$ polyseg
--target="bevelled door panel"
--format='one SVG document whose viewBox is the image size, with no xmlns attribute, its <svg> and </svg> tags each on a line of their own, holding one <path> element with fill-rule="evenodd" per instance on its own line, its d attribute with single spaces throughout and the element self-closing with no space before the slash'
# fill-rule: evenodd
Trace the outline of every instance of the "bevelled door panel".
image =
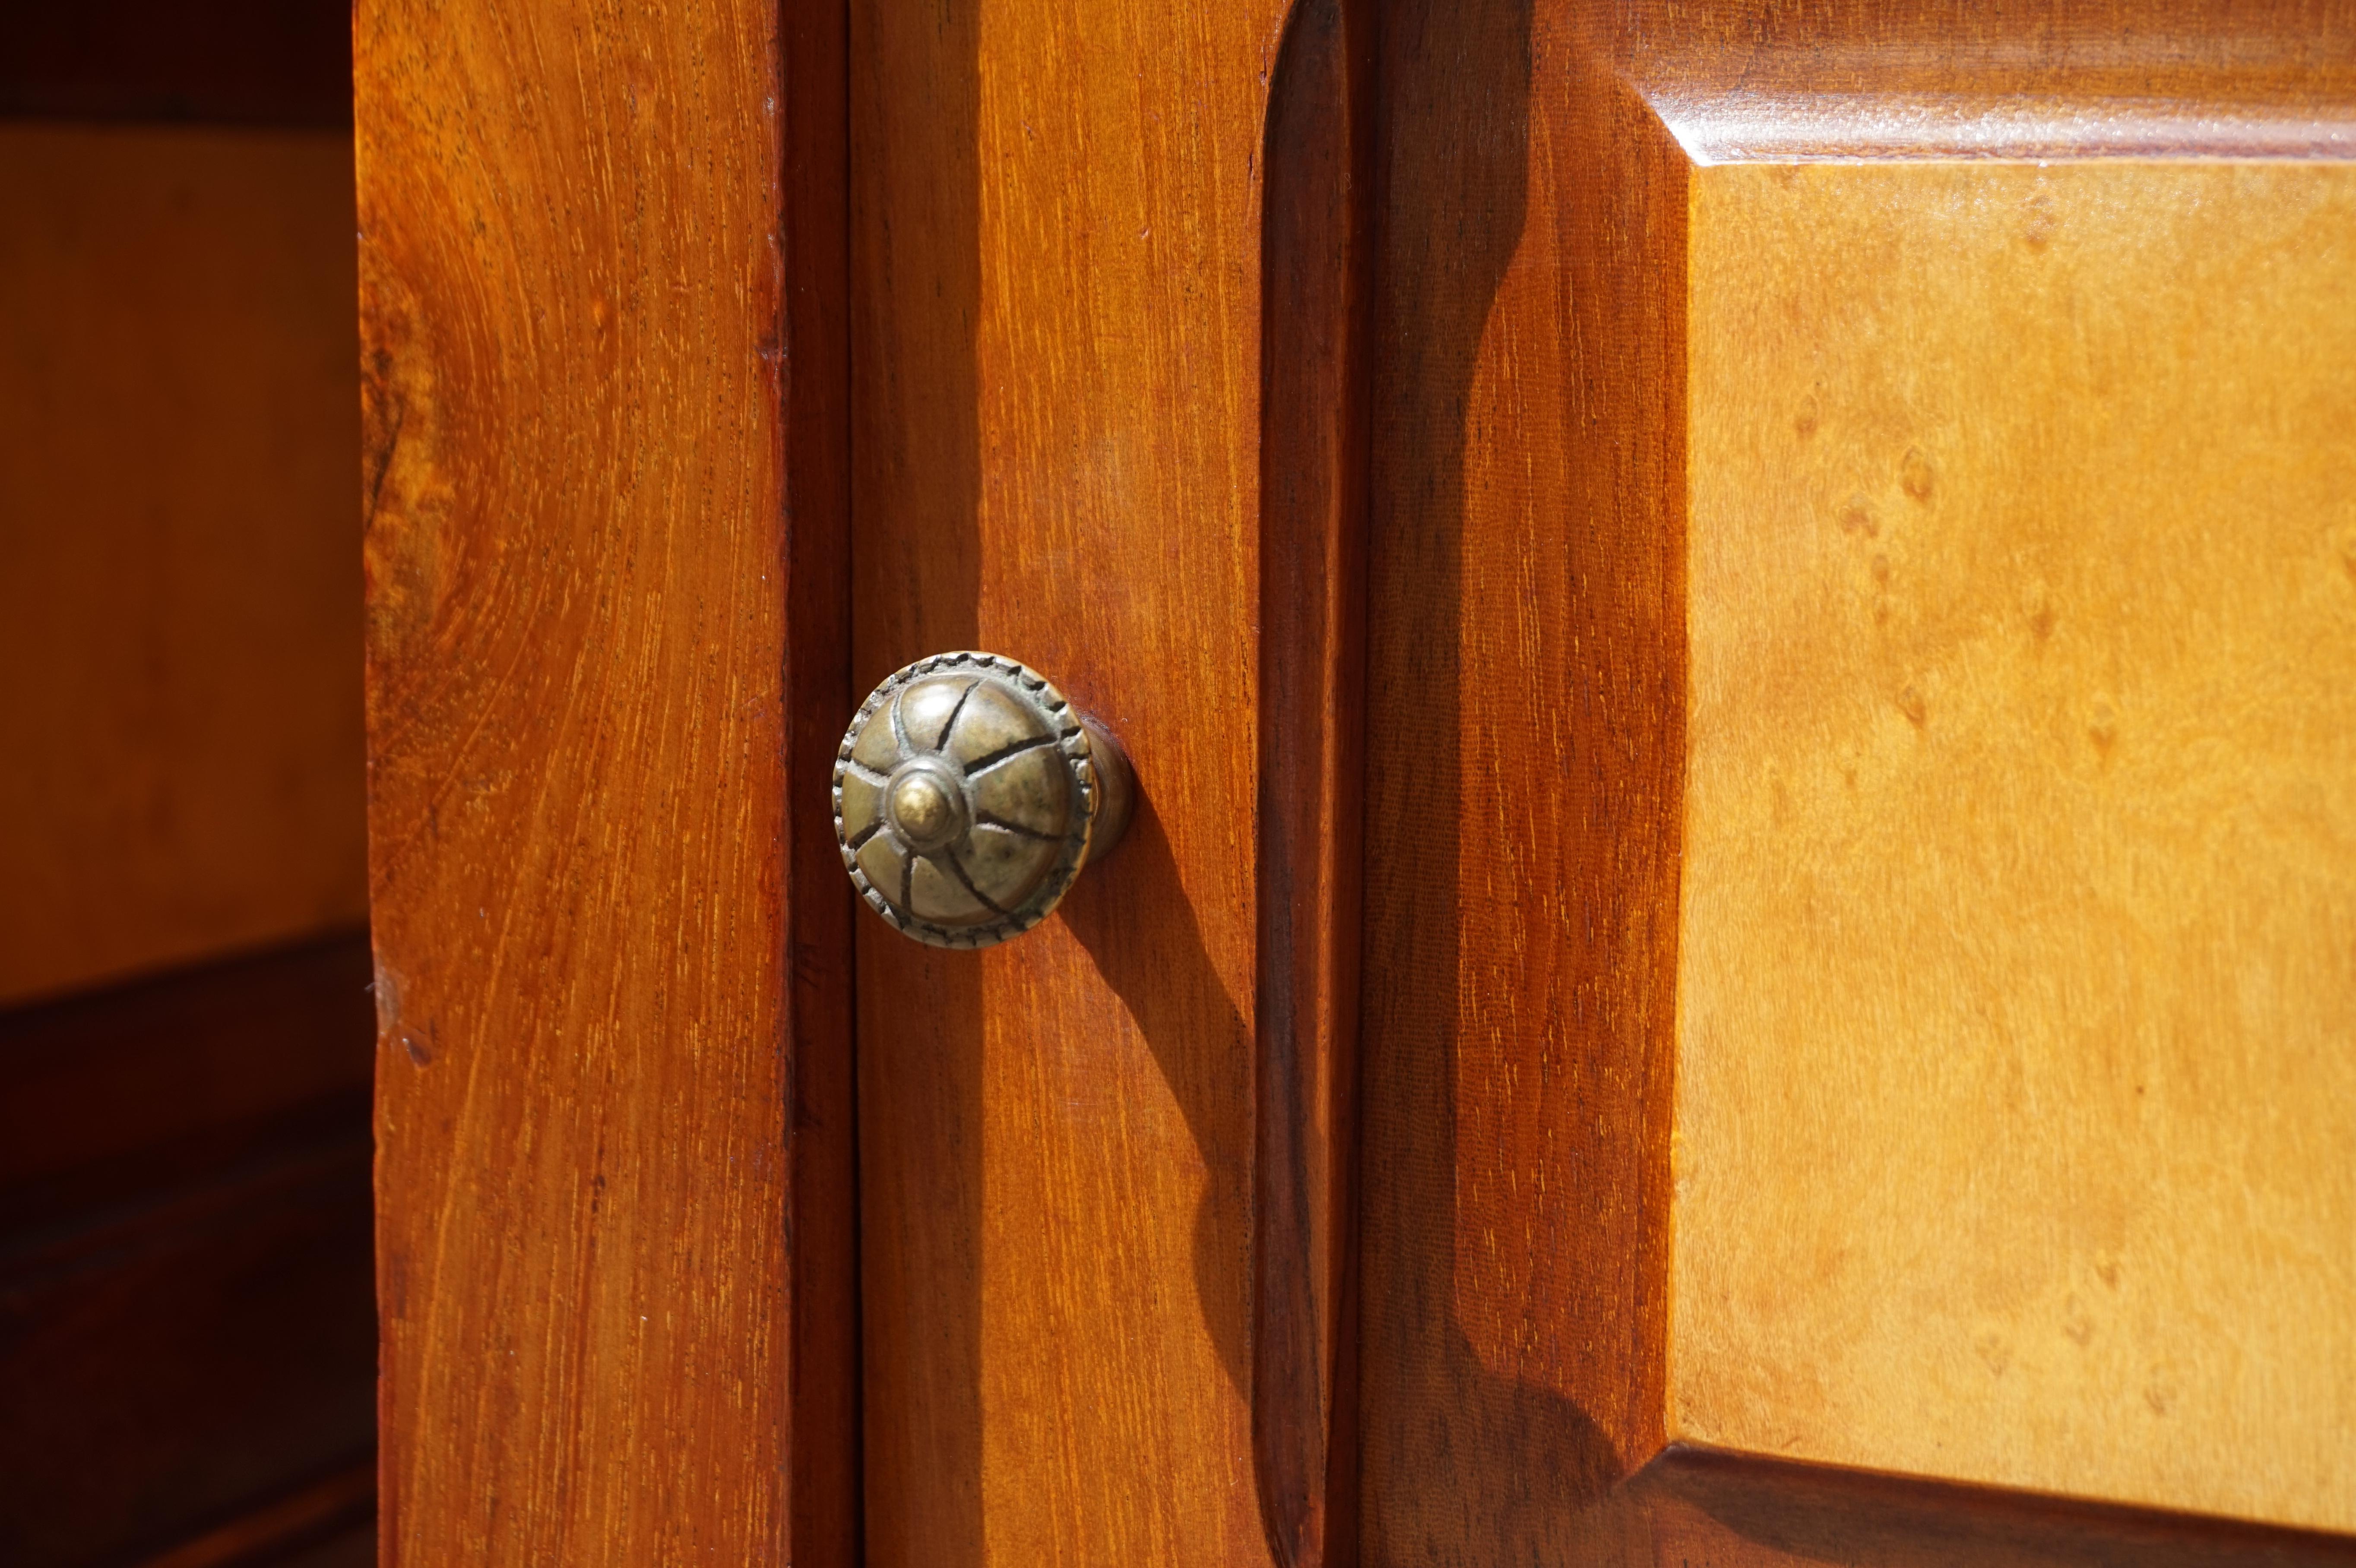
<svg viewBox="0 0 2356 1568">
<path fill-rule="evenodd" d="M 1367 739 L 1368 786 L 1362 1430 L 1367 1562 L 2346 1561 L 2356 1307 L 2355 1080 L 2356 581 L 2346 500 L 2356 218 L 2346 154 L 2356 91 L 2346 21 L 2302 8 L 1751 7 L 1402 3 L 1383 7 Z M 2161 1525 L 2115 1504 L 2241 1522 Z"/>
</svg>

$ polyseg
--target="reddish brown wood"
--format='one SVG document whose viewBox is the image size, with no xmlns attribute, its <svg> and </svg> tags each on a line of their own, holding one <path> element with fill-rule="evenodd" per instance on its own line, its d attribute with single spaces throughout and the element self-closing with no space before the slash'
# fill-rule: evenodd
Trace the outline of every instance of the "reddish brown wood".
<svg viewBox="0 0 2356 1568">
<path fill-rule="evenodd" d="M 1910 92 L 2110 98 L 2202 81 L 2251 109 L 2222 141 L 2166 116 L 2136 147 L 2270 149 L 2332 134 L 2345 26 L 2322 9 L 2283 7 L 2236 36 L 2206 7 L 1736 6 L 1387 4 L 1374 202 L 1333 206 L 1332 83 L 1358 105 L 1353 53 L 1274 60 L 1271 18 L 1159 6 L 857 13 L 858 677 L 975 643 L 1036 662 L 1130 741 L 1146 802 L 1130 840 L 1024 947 L 977 957 L 862 940 L 868 1549 L 881 1562 L 1250 1560 L 1342 1561 L 1347 1488 L 1347 1124 L 1351 392 L 1370 387 L 1363 1543 L 1370 1561 L 2078 1563 L 2127 1542 L 2030 1510 L 2000 1529 L 1780 1469 L 1735 1477 L 1662 1449 L 1668 1101 L 1684 739 L 1684 255 L 1687 159 L 1755 128 L 1720 112 L 1735 86 L 1889 105 Z M 798 531 L 829 503 L 822 405 L 753 366 L 830 376 L 827 271 L 794 236 L 825 236 L 823 159 L 784 163 L 785 293 L 733 273 L 767 232 L 735 155 L 757 144 L 752 13 L 680 5 L 595 35 L 535 18 L 458 24 L 455 44 L 389 2 L 362 68 L 386 104 L 374 176 L 380 891 L 390 976 L 388 1299 L 410 1555 L 768 1553 L 812 1516 L 762 1477 L 835 1496 L 851 1469 L 785 1450 L 846 1329 L 781 1313 L 846 1282 L 779 1248 L 848 1143 L 780 1148 L 766 1125 L 847 1135 L 848 1082 L 759 1055 L 841 1030 L 841 959 L 802 805 L 851 695 L 828 644 L 841 546 Z M 1351 224 L 1376 206 L 1373 364 L 1350 371 Z M 1788 133 L 1801 153 L 1888 151 L 1873 113 Z M 640 1341 L 629 1316 L 669 1290 L 681 1323 Z M 1967 115 L 1913 148 L 1991 145 Z M 1268 153 L 1266 226 L 1250 227 L 1253 147 Z M 1279 101 L 1263 125 L 1252 72 L 1273 64 Z M 2233 1536 L 2262 1555 L 2314 1542 Z"/>
<path fill-rule="evenodd" d="M 1370 624 L 1364 1379 L 1367 1560 L 1581 1561 L 1573 1525 L 1582 1505 L 1660 1447 L 1669 1044 L 1682 703 L 1676 257 L 1683 213 L 1675 150 L 1598 59 L 1567 46 L 1560 16 L 1509 1 L 1469 6 L 1393 4 L 1381 17 L 1383 238 L 1378 257 Z"/>
<path fill-rule="evenodd" d="M 980 307 L 979 6 L 949 6 L 929 13 L 882 0 L 851 10 L 853 517 L 863 537 L 853 558 L 855 676 L 870 682 L 924 653 L 983 645 L 978 622 L 980 394 L 975 341 Z M 862 979 L 858 998 L 863 1448 L 867 1560 L 881 1568 L 976 1568 L 982 1560 L 980 980 L 976 964 L 957 955 L 879 949 L 871 926 L 853 926 Z M 920 1331 L 900 1331 L 901 1302 L 923 1313 Z M 913 1150 L 905 1179 L 897 1149 Z"/>
<path fill-rule="evenodd" d="M 873 3 L 854 12 L 855 666 L 862 687 L 919 655 L 975 645 L 1029 662 L 1118 734 L 1135 765 L 1141 805 L 1123 841 L 1036 930 L 984 954 L 923 949 L 863 913 L 858 924 L 869 1560 L 878 1564 L 1264 1563 L 1269 1552 L 1255 1493 L 1249 1399 L 1258 626 L 1258 164 L 1283 6 L 1061 4 L 936 9 Z"/>
<path fill-rule="evenodd" d="M 1394 0 L 1381 13 L 1381 174 L 1371 561 L 1364 1301 L 1365 1556 L 1369 1561 L 1784 1562 L 1743 1538 L 1633 1524 L 1623 1483 L 1664 1446 L 1665 1237 L 1684 742 L 1684 240 L 1690 161 L 1761 142 L 1788 155 L 2080 151 L 2313 151 L 2340 145 L 2351 95 L 2349 18 L 2322 6 L 1761 5 L 1702 8 L 1523 0 L 1447 6 Z M 2003 1561 L 1996 1550 L 1944 1559 L 1929 1518 L 1913 1544 L 1836 1531 L 1794 1555 L 1836 1562 Z"/>
<path fill-rule="evenodd" d="M 266 1563 L 254 1563 L 252 1568 L 374 1568 L 377 1563 L 375 1522 L 372 1519 L 316 1544 L 301 1549 L 289 1558 L 272 1557 Z"/>
<path fill-rule="evenodd" d="M 841 683 L 839 410 L 839 176 L 841 63 L 831 25 L 755 0 L 689 0 L 605 16 L 468 12 L 374 0 L 359 10 L 357 38 L 366 388 L 372 888 L 378 965 L 385 1561 L 829 1561 L 848 1547 L 848 1220 L 840 1213 L 850 1142 L 840 878 L 805 839 L 827 830 L 805 711 L 834 709 Z M 798 1328 L 795 1285 L 819 1291 L 824 1318 Z"/>
<path fill-rule="evenodd" d="M 1311 0 L 1290 15 L 1270 83 L 1262 203 L 1260 666 L 1258 1009 L 1255 1106 L 1252 1385 L 1255 1472 L 1273 1554 L 1286 1565 L 1354 1562 L 1356 1501 L 1354 1176 L 1362 850 L 1367 321 L 1371 288 L 1372 6 Z"/>
</svg>

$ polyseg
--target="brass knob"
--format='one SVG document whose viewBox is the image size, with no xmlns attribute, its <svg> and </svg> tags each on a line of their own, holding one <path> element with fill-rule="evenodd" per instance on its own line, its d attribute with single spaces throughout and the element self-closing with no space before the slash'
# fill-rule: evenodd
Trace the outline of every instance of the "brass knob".
<svg viewBox="0 0 2356 1568">
<path fill-rule="evenodd" d="M 843 738 L 833 776 L 834 823 L 845 864 L 867 905 L 905 934 L 937 947 L 992 945 L 1029 929 L 1055 907 L 1083 868 L 1109 851 L 1127 825 L 1133 785 L 1128 760 L 1107 730 L 1076 711 L 1053 684 L 1017 661 L 981 652 L 953 652 L 923 658 L 894 674 L 866 699 Z"/>
</svg>

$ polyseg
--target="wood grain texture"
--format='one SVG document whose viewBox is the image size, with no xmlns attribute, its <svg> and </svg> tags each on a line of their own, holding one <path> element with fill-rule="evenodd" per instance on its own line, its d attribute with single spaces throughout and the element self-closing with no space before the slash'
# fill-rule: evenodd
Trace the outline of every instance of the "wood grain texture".
<svg viewBox="0 0 2356 1568">
<path fill-rule="evenodd" d="M 980 397 L 975 349 L 980 303 L 978 5 L 948 5 L 932 13 L 883 2 L 852 5 L 850 34 L 852 361 L 853 677 L 864 684 L 926 653 L 981 646 L 977 619 Z M 974 956 L 917 948 L 853 914 L 858 996 L 864 1548 L 870 1563 L 975 1568 L 984 1561 L 981 1386 L 981 966 Z"/>
<path fill-rule="evenodd" d="M 1258 1491 L 1273 1552 L 1288 1567 L 1355 1563 L 1357 1506 L 1355 1156 L 1362 918 L 1367 428 L 1373 252 L 1373 40 L 1370 5 L 1313 0 L 1290 16 L 1269 87 L 1261 227 L 1261 380 L 1257 1047 L 1255 1058 L 1251 1403 Z"/>
<path fill-rule="evenodd" d="M 1851 5 L 1687 6 L 1512 0 L 1442 7 L 1399 0 L 1381 7 L 1380 204 L 1370 592 L 1363 1328 L 1364 1547 L 1366 1561 L 1789 1561 L 1720 1535 L 1673 1535 L 1632 1483 L 1668 1440 L 1671 1089 L 1686 827 L 1688 185 L 1724 159 L 2042 152 L 2307 155 L 2336 145 L 2351 96 L 2345 16 L 2309 6 Z M 1825 1562 L 2004 1561 L 1997 1549 L 1943 1559 L 1927 1516 L 1919 1540 L 1833 1532 L 1809 1550 Z M 2212 1189 L 2217 1213 L 2233 1209 L 2229 1178 Z"/>
<path fill-rule="evenodd" d="M 0 1002 L 13 1002 L 361 921 L 365 907 L 359 546 L 349 478 L 359 443 L 350 316 L 353 273 L 349 144 L 342 135 L 49 127 L 0 124 L 0 720 L 11 754 L 0 784 Z"/>
<path fill-rule="evenodd" d="M 822 149 L 787 150 L 802 72 L 841 79 L 821 26 L 787 29 L 770 5 L 706 0 L 613 12 L 466 11 L 375 0 L 360 8 L 356 40 L 366 379 L 371 870 L 379 982 L 385 1563 L 829 1561 L 844 1523 L 797 1513 L 794 1485 L 821 1473 L 798 1445 L 851 1441 L 842 1429 L 793 1431 L 796 1354 L 838 1354 L 839 1340 L 795 1338 L 796 1248 L 848 1236 L 841 1221 L 803 1223 L 793 1182 L 810 1138 L 846 1140 L 844 1040 L 817 1037 L 843 974 L 819 906 L 800 923 L 798 836 L 825 828 L 788 681 L 808 677 L 824 708 L 827 624 L 795 618 L 841 595 L 822 581 L 841 524 L 820 474 L 789 479 L 787 460 L 827 462 L 827 444 L 787 427 L 821 411 L 842 361 L 792 334 L 830 302 L 787 297 L 827 283 L 828 219 L 787 209 L 827 184 Z"/>
<path fill-rule="evenodd" d="M 1248 1399 L 1258 641 L 1258 162 L 1280 7 L 1136 4 L 981 8 L 861 5 L 853 16 L 855 675 L 864 687 L 919 654 L 977 645 L 1032 663 L 1117 732 L 1135 764 L 1142 801 L 1125 841 L 1038 930 L 980 955 L 922 949 L 862 917 L 858 929 L 870 1561 L 881 1564 L 1260 1563 L 1268 1559 L 1253 1479 Z"/>
<path fill-rule="evenodd" d="M 1648 114 L 1583 49 L 1569 8 L 1503 4 L 1387 6 L 1380 22 L 1382 125 L 1369 623 L 1363 1360 L 1364 1551 L 1368 1563 L 1591 1561 L 1581 1512 L 1660 1447 L 1668 1080 L 1683 713 L 1681 324 L 1682 159 Z"/>
<path fill-rule="evenodd" d="M 1541 1504 L 1569 1522 L 1558 1536 L 1570 1563 L 1631 1568 L 2107 1568 L 2128 1562 L 2144 1568 L 2340 1568 L 2356 1561 L 2356 1541 L 2347 1537 L 1770 1459 L 1672 1445 L 1633 1475 L 1572 1505 Z M 1464 1562 L 1514 1561 L 1475 1541 Z M 1490 1539 L 1510 1544 L 1517 1538 L 1500 1531 Z"/>
<path fill-rule="evenodd" d="M 2340 165 L 1715 168 L 1695 179 L 1692 229 L 1692 721 L 1679 1027 L 1672 1420 L 1678 1435 L 1730 1447 L 2316 1527 L 2356 1531 L 2356 512 L 2343 485 L 2356 446 L 2356 173 Z"/>
<path fill-rule="evenodd" d="M 2356 151 L 2356 17 L 2329 0 L 2103 0 L 2063 5 L 2050 0 L 1815 0 L 1809 4 L 1746 3 L 1687 9 L 1648 0 L 1580 7 L 1590 48 L 1607 58 L 1697 165 L 1794 158 L 2175 156 L 2344 157 Z"/>
</svg>

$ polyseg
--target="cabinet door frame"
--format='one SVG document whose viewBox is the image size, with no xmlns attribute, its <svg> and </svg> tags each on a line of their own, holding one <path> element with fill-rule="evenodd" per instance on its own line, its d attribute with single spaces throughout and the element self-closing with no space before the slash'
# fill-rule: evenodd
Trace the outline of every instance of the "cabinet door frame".
<svg viewBox="0 0 2356 1568">
<path fill-rule="evenodd" d="M 841 5 L 690 0 L 597 11 L 361 0 L 355 19 L 369 614 L 371 886 L 377 980 L 382 1562 L 854 1562 L 858 1556 L 858 1341 L 849 992 L 850 900 L 826 827 L 826 782 L 847 693 L 844 18 Z"/>
</svg>

